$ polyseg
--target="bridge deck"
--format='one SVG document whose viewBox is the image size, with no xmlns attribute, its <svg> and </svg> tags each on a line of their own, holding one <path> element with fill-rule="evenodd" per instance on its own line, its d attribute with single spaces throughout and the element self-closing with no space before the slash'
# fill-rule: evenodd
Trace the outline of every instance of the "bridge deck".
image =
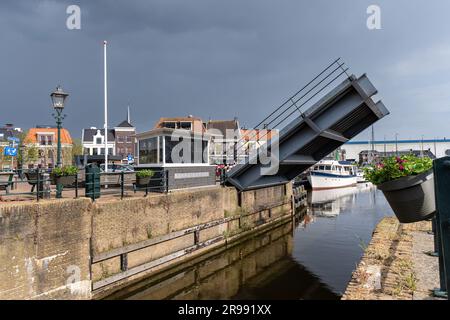
<svg viewBox="0 0 450 320">
<path fill-rule="evenodd" d="M 227 182 L 233 185 L 241 191 L 287 183 L 380 119 L 390 114 L 381 101 L 375 103 L 371 98 L 378 92 L 364 73 L 361 77 L 350 76 L 318 101 L 307 110 L 289 123 L 280 131 L 278 136 L 271 139 L 266 146 L 272 158 L 272 167 L 263 164 L 256 158 L 247 159 L 245 163 L 237 165 L 227 174 Z M 279 151 L 278 167 L 276 159 L 276 147 Z"/>
</svg>

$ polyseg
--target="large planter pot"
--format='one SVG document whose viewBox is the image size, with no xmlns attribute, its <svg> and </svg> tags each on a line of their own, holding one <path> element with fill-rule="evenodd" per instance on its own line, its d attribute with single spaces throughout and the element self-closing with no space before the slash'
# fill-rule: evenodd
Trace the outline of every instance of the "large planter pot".
<svg viewBox="0 0 450 320">
<path fill-rule="evenodd" d="M 415 176 L 410 176 L 386 182 L 378 186 L 378 187 L 383 193 L 398 219 L 402 223 L 412 223 L 422 221 L 431 218 L 435 213 L 436 209 L 433 171 L 431 170 Z"/>
<path fill-rule="evenodd" d="M 73 176 L 63 176 L 55 177 L 55 183 L 56 185 L 60 184 L 64 186 L 70 186 L 74 185 L 76 180 L 76 176 L 75 175 Z"/>
</svg>

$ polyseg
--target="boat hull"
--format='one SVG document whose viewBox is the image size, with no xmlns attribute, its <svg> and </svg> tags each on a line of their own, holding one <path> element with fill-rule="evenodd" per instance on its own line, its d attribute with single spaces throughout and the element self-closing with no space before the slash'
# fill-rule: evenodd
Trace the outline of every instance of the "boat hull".
<svg viewBox="0 0 450 320">
<path fill-rule="evenodd" d="M 311 185 L 313 190 L 323 190 L 341 188 L 351 187 L 357 185 L 357 179 L 356 175 L 349 175 L 345 176 L 341 175 L 330 174 L 315 172 L 311 172 L 311 175 L 308 176 L 308 179 Z"/>
</svg>

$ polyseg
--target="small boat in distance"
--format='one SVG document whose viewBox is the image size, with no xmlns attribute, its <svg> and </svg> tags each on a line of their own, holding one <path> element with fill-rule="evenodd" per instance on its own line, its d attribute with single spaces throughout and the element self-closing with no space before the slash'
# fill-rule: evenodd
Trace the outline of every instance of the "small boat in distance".
<svg viewBox="0 0 450 320">
<path fill-rule="evenodd" d="M 357 182 L 357 167 L 351 163 L 347 161 L 322 160 L 313 167 L 310 172 L 308 179 L 310 183 L 313 190 L 319 190 L 339 188 L 343 188 L 352 186 L 356 186 Z"/>
<path fill-rule="evenodd" d="M 356 173 L 357 179 L 357 183 L 367 183 L 367 180 L 365 179 L 363 170 L 359 169 L 358 168 Z"/>
</svg>

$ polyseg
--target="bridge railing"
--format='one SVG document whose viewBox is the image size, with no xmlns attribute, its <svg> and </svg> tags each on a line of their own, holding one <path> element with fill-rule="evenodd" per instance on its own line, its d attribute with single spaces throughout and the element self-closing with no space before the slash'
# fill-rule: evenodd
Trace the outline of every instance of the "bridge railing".
<svg viewBox="0 0 450 320">
<path fill-rule="evenodd" d="M 293 95 L 288 98 L 279 106 L 250 130 L 250 135 L 242 137 L 236 144 L 236 154 L 248 153 L 246 141 L 267 141 L 271 139 L 272 129 L 281 129 L 298 116 L 303 116 L 304 111 L 310 107 L 321 98 L 321 93 L 327 88 L 338 81 L 342 81 L 346 78 L 351 78 L 348 72 L 349 68 L 340 57 L 331 63 L 326 67 L 311 80 Z M 261 130 L 267 130 L 260 135 L 258 130 Z"/>
</svg>

